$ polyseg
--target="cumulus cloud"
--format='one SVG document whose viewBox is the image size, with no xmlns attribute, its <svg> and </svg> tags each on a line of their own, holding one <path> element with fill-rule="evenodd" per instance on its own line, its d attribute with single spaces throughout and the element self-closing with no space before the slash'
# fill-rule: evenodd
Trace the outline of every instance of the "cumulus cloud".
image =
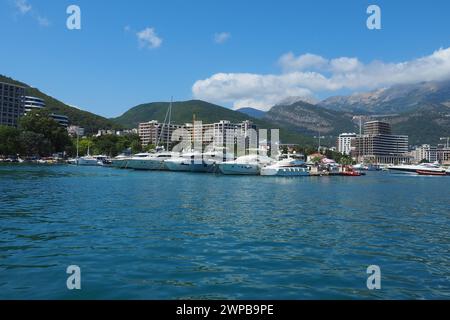
<svg viewBox="0 0 450 320">
<path fill-rule="evenodd" d="M 222 44 L 224 43 L 231 38 L 231 34 L 228 32 L 223 32 L 219 33 L 216 33 L 214 36 L 214 42 L 218 44 Z"/>
<path fill-rule="evenodd" d="M 157 48 L 161 46 L 163 40 L 157 35 L 154 28 L 153 28 L 148 27 L 143 30 L 136 33 L 139 43 L 140 46 L 144 48 L 151 48 L 149 49 Z"/>
<path fill-rule="evenodd" d="M 353 57 L 340 57 L 332 59 L 327 59 L 318 55 L 306 54 L 297 57 L 292 53 L 288 53 L 280 57 L 278 62 L 282 70 L 280 74 L 223 73 L 217 73 L 206 79 L 196 81 L 192 87 L 193 97 L 219 103 L 232 103 L 235 108 L 246 106 L 266 110 L 286 97 L 295 96 L 310 98 L 318 94 L 332 95 L 335 91 L 343 89 L 355 90 L 369 90 L 390 85 L 413 83 L 424 81 L 445 80 L 450 79 L 450 48 L 442 48 L 429 55 L 413 60 L 396 63 L 390 63 L 379 61 L 375 61 L 365 64 Z"/>
<path fill-rule="evenodd" d="M 301 55 L 297 57 L 291 52 L 285 54 L 280 57 L 279 62 L 283 70 L 288 71 L 296 70 L 299 71 L 314 69 L 315 70 L 321 70 L 328 62 L 326 59 L 318 55 L 308 53 Z"/>
</svg>

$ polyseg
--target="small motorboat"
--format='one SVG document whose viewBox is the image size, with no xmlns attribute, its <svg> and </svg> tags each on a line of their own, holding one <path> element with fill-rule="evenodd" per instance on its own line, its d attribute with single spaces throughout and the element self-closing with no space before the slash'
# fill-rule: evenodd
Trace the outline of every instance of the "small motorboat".
<svg viewBox="0 0 450 320">
<path fill-rule="evenodd" d="M 444 171 L 430 170 L 416 170 L 417 174 L 422 175 L 439 176 L 445 176 L 448 174 Z"/>
<path fill-rule="evenodd" d="M 345 166 L 342 168 L 342 172 L 341 170 L 340 175 L 345 176 L 361 176 L 366 174 L 357 170 L 355 170 L 354 166 Z"/>
<path fill-rule="evenodd" d="M 347 176 L 359 176 L 363 175 L 363 174 L 357 171 L 345 171 L 340 173 L 342 174 L 340 175 Z"/>
</svg>

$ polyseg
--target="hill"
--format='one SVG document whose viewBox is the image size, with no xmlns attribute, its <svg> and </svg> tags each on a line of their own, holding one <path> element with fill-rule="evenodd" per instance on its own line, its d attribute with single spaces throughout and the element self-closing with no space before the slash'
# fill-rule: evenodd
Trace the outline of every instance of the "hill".
<svg viewBox="0 0 450 320">
<path fill-rule="evenodd" d="M 409 137 L 409 141 L 410 145 L 430 144 L 435 145 L 439 143 L 441 137 L 450 137 L 450 107 L 443 104 L 437 104 L 430 103 L 422 105 L 415 110 L 394 116 L 386 117 L 383 119 L 391 123 L 394 133 L 399 134 L 407 134 Z"/>
<path fill-rule="evenodd" d="M 42 92 L 38 89 L 32 87 L 27 84 L 2 75 L 0 75 L 0 82 L 2 82 L 20 85 L 26 88 L 25 93 L 27 95 L 34 96 L 45 100 L 47 109 L 52 112 L 68 116 L 70 124 L 78 125 L 84 128 L 86 133 L 92 133 L 98 131 L 98 129 L 120 129 L 121 126 L 108 119 L 92 113 L 75 108 L 64 103 Z"/>
<path fill-rule="evenodd" d="M 254 118 L 259 119 L 263 118 L 265 116 L 266 112 L 254 108 L 248 107 L 244 108 L 242 108 L 235 110 L 237 111 L 245 114 Z"/>
<path fill-rule="evenodd" d="M 299 101 L 292 104 L 286 105 L 277 105 L 271 108 L 271 110 L 266 113 L 263 119 L 305 135 L 318 135 L 319 130 L 322 135 L 327 135 L 331 138 L 334 138 L 342 132 L 354 131 L 356 129 L 354 124 L 351 119 L 351 115 L 337 111 L 329 110 L 303 101 Z"/>
<path fill-rule="evenodd" d="M 280 138 L 283 143 L 295 143 L 305 145 L 314 145 L 313 139 L 300 134 L 294 131 L 280 126 L 265 119 L 257 119 L 240 112 L 234 111 L 214 104 L 199 100 L 174 102 L 172 108 L 172 115 L 171 122 L 180 124 L 192 123 L 194 113 L 197 120 L 201 120 L 204 123 L 213 123 L 222 120 L 228 120 L 232 122 L 241 122 L 247 120 L 253 121 L 259 129 L 280 129 Z M 140 122 L 146 122 L 152 120 L 157 120 L 163 123 L 169 104 L 168 102 L 155 102 L 153 103 L 143 104 L 132 108 L 119 117 L 110 119 L 124 127 L 131 128 L 137 127 Z"/>
</svg>

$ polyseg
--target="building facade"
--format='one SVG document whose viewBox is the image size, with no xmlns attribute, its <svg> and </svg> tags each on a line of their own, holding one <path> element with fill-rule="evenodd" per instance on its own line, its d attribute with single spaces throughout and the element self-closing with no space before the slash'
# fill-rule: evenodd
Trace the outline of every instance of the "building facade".
<svg viewBox="0 0 450 320">
<path fill-rule="evenodd" d="M 160 144 L 161 145 L 166 145 L 168 141 L 172 144 L 177 142 L 171 141 L 174 131 L 178 129 L 182 139 L 190 142 L 193 149 L 196 142 L 203 148 L 207 146 L 214 148 L 224 148 L 240 144 L 244 150 L 257 145 L 257 138 L 256 125 L 249 121 L 244 121 L 240 123 L 232 123 L 226 120 L 222 120 L 216 123 L 204 124 L 199 121 L 182 125 L 172 124 L 170 126 L 162 124 L 155 120 L 139 124 L 138 133 L 143 146 Z"/>
<path fill-rule="evenodd" d="M 156 146 L 158 145 L 166 145 L 168 142 L 170 145 L 173 132 L 178 129 L 182 128 L 184 126 L 174 124 L 166 125 L 162 124 L 155 120 L 143 123 L 140 123 L 138 129 L 138 134 L 141 140 L 142 146 L 147 146 L 152 144 Z"/>
<path fill-rule="evenodd" d="M 37 97 L 29 96 L 23 96 L 22 98 L 24 109 L 24 113 L 25 115 L 30 112 L 36 110 L 44 109 L 46 107 L 45 100 L 42 99 Z M 62 126 L 66 128 L 69 126 L 69 119 L 67 116 L 53 113 L 52 114 L 51 112 L 50 117 L 57 122 Z"/>
<path fill-rule="evenodd" d="M 73 137 L 80 136 L 78 137 L 83 137 L 85 134 L 85 129 L 81 127 L 73 125 L 67 127 L 68 134 Z"/>
<path fill-rule="evenodd" d="M 39 110 L 45 108 L 46 105 L 44 100 L 40 98 L 29 96 L 25 96 L 21 99 L 23 99 L 24 108 L 24 112 L 25 114 L 34 110 Z"/>
<path fill-rule="evenodd" d="M 24 111 L 24 107 L 22 97 L 24 96 L 25 88 L 21 86 L 0 82 L 0 125 L 13 126 L 17 126 L 19 117 L 23 115 Z"/>
<path fill-rule="evenodd" d="M 356 133 L 343 133 L 339 135 L 338 140 L 337 147 L 337 151 L 341 153 L 346 155 L 350 155 L 352 150 L 352 141 L 357 137 Z"/>
<path fill-rule="evenodd" d="M 439 146 L 438 145 L 436 155 L 437 153 L 437 161 L 442 164 L 446 165 L 450 165 L 450 147 L 444 146 Z"/>
<path fill-rule="evenodd" d="M 434 162 L 438 161 L 437 154 L 437 148 L 436 146 L 432 146 L 428 144 L 424 144 L 416 148 L 412 153 L 414 160 L 416 163 L 420 163 L 421 161 Z"/>
<path fill-rule="evenodd" d="M 364 124 L 364 134 L 358 136 L 352 140 L 352 156 L 359 161 L 383 164 L 411 163 L 412 158 L 408 153 L 408 136 L 404 135 L 393 135 L 391 129 L 390 124 L 382 121 L 371 121 Z"/>
</svg>

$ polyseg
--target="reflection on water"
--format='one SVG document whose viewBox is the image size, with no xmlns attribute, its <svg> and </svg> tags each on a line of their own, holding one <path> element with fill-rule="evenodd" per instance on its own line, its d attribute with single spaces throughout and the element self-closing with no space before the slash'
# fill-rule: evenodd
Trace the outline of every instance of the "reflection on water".
<svg viewBox="0 0 450 320">
<path fill-rule="evenodd" d="M 450 179 L 446 177 L 410 177 L 373 172 L 365 177 L 303 177 L 299 178 L 231 177 L 217 175 L 163 172 L 138 172 L 106 168 L 58 166 L 2 166 L 0 173 L 0 298 L 14 299 L 18 298 L 153 299 L 234 299 L 385 298 L 450 298 L 450 272 L 449 201 Z M 66 289 L 66 266 L 77 264 L 82 268 L 82 290 L 75 292 Z M 382 272 L 382 291 L 369 291 L 366 287 L 366 267 L 372 264 L 380 265 Z"/>
</svg>

